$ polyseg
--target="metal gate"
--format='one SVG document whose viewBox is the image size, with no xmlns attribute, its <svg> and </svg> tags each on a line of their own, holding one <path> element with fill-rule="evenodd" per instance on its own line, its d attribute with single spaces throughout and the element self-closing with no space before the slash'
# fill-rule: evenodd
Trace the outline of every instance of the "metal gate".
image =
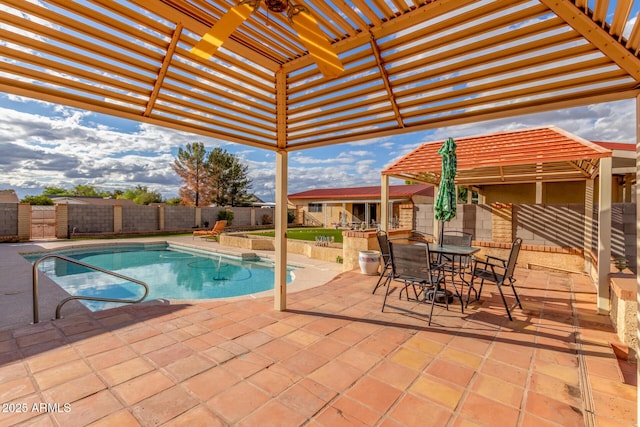
<svg viewBox="0 0 640 427">
<path fill-rule="evenodd" d="M 56 239 L 56 206 L 41 206 L 35 205 L 31 207 L 31 239 Z"/>
</svg>

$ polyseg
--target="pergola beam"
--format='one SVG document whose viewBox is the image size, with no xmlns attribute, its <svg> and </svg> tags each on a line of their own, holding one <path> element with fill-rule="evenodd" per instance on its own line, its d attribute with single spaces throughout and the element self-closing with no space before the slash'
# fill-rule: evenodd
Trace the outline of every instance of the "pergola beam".
<svg viewBox="0 0 640 427">
<path fill-rule="evenodd" d="M 640 60 L 633 54 L 618 42 L 600 25 L 584 13 L 569 0 L 539 0 L 544 4 L 573 28 L 587 40 L 599 49 L 602 53 L 608 57 L 637 81 L 640 82 Z M 596 5 L 604 3 L 600 0 Z"/>
</svg>

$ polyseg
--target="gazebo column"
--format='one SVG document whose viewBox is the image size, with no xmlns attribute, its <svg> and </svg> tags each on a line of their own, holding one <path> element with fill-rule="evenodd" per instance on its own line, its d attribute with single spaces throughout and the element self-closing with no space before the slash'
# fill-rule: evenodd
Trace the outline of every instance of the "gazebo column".
<svg viewBox="0 0 640 427">
<path fill-rule="evenodd" d="M 381 200 L 380 225 L 380 229 L 384 231 L 388 231 L 389 227 L 389 176 L 385 175 L 381 175 Z"/>
<path fill-rule="evenodd" d="M 591 253 L 593 241 L 593 221 L 594 193 L 595 186 L 594 183 L 594 179 L 589 179 L 585 181 L 585 190 L 584 219 L 585 217 L 584 226 L 584 237 L 583 241 L 584 265 L 585 272 L 590 274 L 592 265 L 591 258 Z"/>
<path fill-rule="evenodd" d="M 611 207 L 612 161 L 612 157 L 608 157 L 600 159 L 599 187 L 599 193 L 598 238 L 598 291 L 597 306 L 598 312 L 605 314 L 610 311 L 609 283 L 611 248 L 611 222 L 612 216 Z"/>
<path fill-rule="evenodd" d="M 538 204 L 542 204 L 543 202 L 543 190 L 544 190 L 542 181 L 537 181 L 536 184 L 536 190 L 535 199 L 536 197 L 535 203 Z"/>
<path fill-rule="evenodd" d="M 640 197 L 640 185 L 637 184 L 640 182 L 640 95 L 636 99 L 636 175 L 635 198 L 636 204 Z M 640 263 L 640 210 L 636 207 L 636 277 L 637 286 L 636 287 L 637 295 L 640 295 L 640 271 L 637 270 Z M 637 317 L 637 330 L 636 334 L 637 342 L 635 351 L 637 360 L 640 358 L 640 304 L 637 303 L 637 308 L 638 312 Z M 637 395 L 637 420 L 640 420 L 640 395 Z M 640 363 L 636 363 L 637 369 L 637 381 L 640 380 Z"/>
<path fill-rule="evenodd" d="M 433 235 L 434 239 L 438 239 L 440 235 L 440 225 L 441 227 L 440 221 L 436 220 L 435 209 L 435 201 L 438 193 L 439 187 L 439 186 L 434 184 L 434 193 L 433 214 Z"/>
<path fill-rule="evenodd" d="M 275 212 L 275 265 L 274 288 L 274 309 L 281 311 L 286 310 L 286 289 L 287 257 L 287 240 L 286 236 L 287 228 L 287 191 L 288 169 L 288 152 L 279 149 L 276 153 L 276 182 L 275 201 L 276 205 Z"/>
</svg>

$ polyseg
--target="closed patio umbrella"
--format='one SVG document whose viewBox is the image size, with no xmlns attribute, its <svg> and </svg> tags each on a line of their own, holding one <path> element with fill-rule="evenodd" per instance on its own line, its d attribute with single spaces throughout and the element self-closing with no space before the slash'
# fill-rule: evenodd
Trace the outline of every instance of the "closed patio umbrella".
<svg viewBox="0 0 640 427">
<path fill-rule="evenodd" d="M 437 152 L 442 156 L 442 165 L 441 178 L 434 208 L 436 220 L 440 221 L 440 231 L 439 244 L 442 245 L 444 229 L 444 223 L 453 219 L 456 215 L 456 206 L 457 196 L 455 186 L 455 179 L 457 167 L 456 144 L 452 138 L 448 138 Z"/>
</svg>

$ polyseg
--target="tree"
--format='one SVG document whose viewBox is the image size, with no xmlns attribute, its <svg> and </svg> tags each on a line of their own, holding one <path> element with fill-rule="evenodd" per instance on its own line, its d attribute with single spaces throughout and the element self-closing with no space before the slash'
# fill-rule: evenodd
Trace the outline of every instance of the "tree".
<svg viewBox="0 0 640 427">
<path fill-rule="evenodd" d="M 185 184 L 179 189 L 179 194 L 182 200 L 182 204 L 192 206 L 209 205 L 211 202 L 211 188 L 206 159 L 207 154 L 203 143 L 199 142 L 186 145 L 185 149 L 179 148 L 177 157 L 171 167 L 178 174 Z"/>
<path fill-rule="evenodd" d="M 54 205 L 54 203 L 51 198 L 45 195 L 40 195 L 36 196 L 25 196 L 21 201 L 21 203 L 28 203 L 31 205 Z"/>
<path fill-rule="evenodd" d="M 217 147 L 210 152 L 208 159 L 208 169 L 209 177 L 213 191 L 213 203 L 219 206 L 237 206 L 246 203 L 250 197 L 247 192 L 250 188 L 251 180 L 247 177 L 248 167 L 242 164 L 238 158 L 234 155 L 221 148 Z"/>
<path fill-rule="evenodd" d="M 147 189 L 149 187 L 138 185 L 134 188 L 125 190 L 118 198 L 131 200 L 135 203 L 141 205 L 147 205 L 151 203 L 162 203 L 162 198 L 159 192 L 152 192 Z"/>
</svg>

